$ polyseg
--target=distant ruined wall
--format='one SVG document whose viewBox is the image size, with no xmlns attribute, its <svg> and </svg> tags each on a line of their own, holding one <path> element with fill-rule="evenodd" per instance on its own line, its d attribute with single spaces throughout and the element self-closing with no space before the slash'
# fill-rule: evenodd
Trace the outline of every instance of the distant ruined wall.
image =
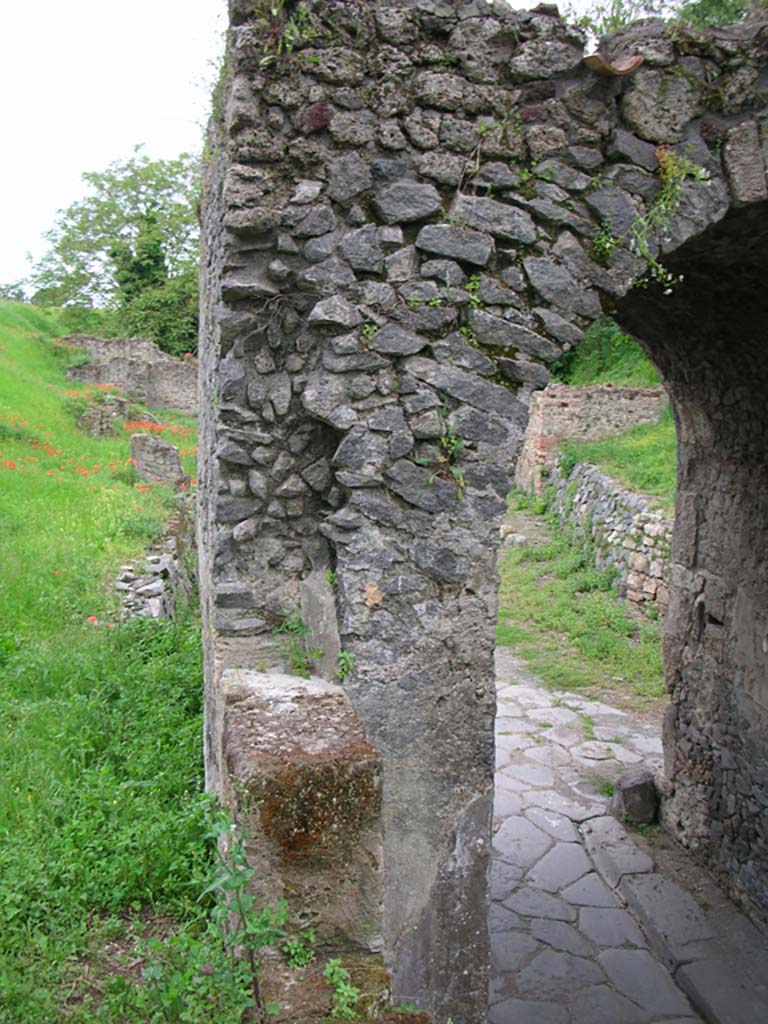
<svg viewBox="0 0 768 1024">
<path fill-rule="evenodd" d="M 228 692 L 240 700 L 239 669 L 253 670 L 246 703 L 278 699 L 268 672 L 281 661 L 272 631 L 300 605 L 330 677 L 336 649 L 349 653 L 342 685 L 382 766 L 383 950 L 397 996 L 464 1024 L 485 1022 L 488 963 L 487 898 L 493 780 L 495 557 L 511 467 L 522 444 L 530 395 L 548 382 L 547 368 L 604 308 L 629 321 L 667 377 L 684 447 L 666 653 L 672 705 L 666 737 L 673 824 L 738 881 L 743 896 L 764 904 L 768 843 L 765 808 L 768 713 L 764 620 L 768 589 L 765 567 L 765 401 L 743 397 L 748 381 L 767 391 L 762 324 L 766 293 L 765 32 L 669 33 L 660 22 L 644 22 L 603 43 L 607 59 L 640 52 L 646 63 L 630 77 L 598 76 L 582 65 L 583 37 L 548 9 L 525 13 L 475 0 L 307 0 L 291 34 L 262 0 L 232 0 L 227 60 L 211 133 L 204 199 L 201 376 L 201 580 L 206 635 L 208 783 L 220 791 L 250 771 Z M 630 233 L 659 193 L 659 143 L 703 167 L 703 180 L 687 180 L 660 241 L 651 235 L 648 256 L 663 255 L 685 278 L 681 287 L 633 287 L 648 263 L 630 250 Z M 599 227 L 618 238 L 609 254 L 590 243 Z M 704 822 L 728 814 L 726 848 Z M 728 282 L 708 291 L 697 268 Z M 703 309 L 707 338 L 689 341 Z"/>
<path fill-rule="evenodd" d="M 196 358 L 180 359 L 161 351 L 156 344 L 146 339 L 102 339 L 81 335 L 73 335 L 66 339 L 67 343 L 85 349 L 92 358 L 93 362 L 69 369 L 67 378 L 79 381 L 115 385 L 151 407 L 173 409 L 193 415 L 197 413 L 198 370 Z"/>
<path fill-rule="evenodd" d="M 597 385 L 578 387 L 562 384 L 549 384 L 542 390 L 531 395 L 529 417 L 523 447 L 515 468 L 515 484 L 523 489 L 541 493 L 549 471 L 556 462 L 559 443 L 566 440 L 589 441 L 620 433 L 635 425 L 657 422 L 667 401 L 663 388 L 640 388 Z"/>
</svg>

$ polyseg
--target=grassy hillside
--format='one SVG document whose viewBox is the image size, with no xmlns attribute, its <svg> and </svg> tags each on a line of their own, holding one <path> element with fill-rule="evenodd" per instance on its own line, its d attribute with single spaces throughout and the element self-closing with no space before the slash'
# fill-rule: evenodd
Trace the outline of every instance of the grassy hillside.
<svg viewBox="0 0 768 1024">
<path fill-rule="evenodd" d="M 608 317 L 600 317 L 586 330 L 579 345 L 572 351 L 567 353 L 553 368 L 553 376 L 562 382 L 578 386 L 593 384 L 609 384 L 639 387 L 654 386 L 660 384 L 660 375 L 633 337 L 625 333 Z"/>
<path fill-rule="evenodd" d="M 121 626 L 109 582 L 120 562 L 139 556 L 147 540 L 157 533 L 175 499 L 167 488 L 136 481 L 129 461 L 129 435 L 94 439 L 75 428 L 71 406 L 88 389 L 65 382 L 64 367 L 71 354 L 54 342 L 59 326 L 56 317 L 16 303 L 2 302 L 0 314 L 0 764 L 0 1022 L 10 1024 L 93 1020 L 105 977 L 116 970 L 113 950 L 130 950 L 135 934 L 152 932 L 200 915 L 196 901 L 205 871 L 204 818 L 201 808 L 201 653 L 198 627 L 191 617 L 176 624 L 139 621 Z M 194 438 L 183 435 L 193 457 Z M 132 1020 L 119 1014 L 104 1020 Z"/>
</svg>

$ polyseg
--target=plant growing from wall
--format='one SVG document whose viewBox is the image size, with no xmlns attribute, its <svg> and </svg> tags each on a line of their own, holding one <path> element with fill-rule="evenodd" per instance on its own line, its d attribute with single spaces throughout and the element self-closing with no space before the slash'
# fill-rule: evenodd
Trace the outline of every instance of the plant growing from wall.
<svg viewBox="0 0 768 1024">
<path fill-rule="evenodd" d="M 356 658 L 353 652 L 345 650 L 341 650 L 338 656 L 336 674 L 338 679 L 343 680 L 354 670 Z"/>
<path fill-rule="evenodd" d="M 331 1014 L 334 1019 L 353 1021 L 357 1019 L 357 1013 L 356 1008 L 360 998 L 360 990 L 351 984 L 350 973 L 343 967 L 341 958 L 330 958 L 323 971 L 323 977 L 332 989 L 333 1008 Z"/>
<path fill-rule="evenodd" d="M 278 639 L 278 651 L 281 657 L 287 664 L 291 672 L 304 678 L 308 678 L 311 674 L 313 662 L 322 657 L 322 651 L 313 647 L 307 647 L 306 640 L 309 633 L 309 629 L 302 619 L 299 608 L 283 609 L 284 619 L 274 628 L 273 633 Z"/>
<path fill-rule="evenodd" d="M 659 165 L 659 174 L 662 184 L 659 194 L 644 215 L 637 217 L 628 230 L 630 248 L 642 258 L 646 265 L 646 273 L 639 283 L 649 280 L 655 281 L 667 291 L 680 280 L 673 275 L 651 254 L 650 244 L 662 237 L 668 228 L 671 218 L 679 206 L 682 189 L 686 180 L 705 181 L 708 176 L 706 171 L 686 157 L 664 147 L 657 147 L 656 154 Z"/>
</svg>

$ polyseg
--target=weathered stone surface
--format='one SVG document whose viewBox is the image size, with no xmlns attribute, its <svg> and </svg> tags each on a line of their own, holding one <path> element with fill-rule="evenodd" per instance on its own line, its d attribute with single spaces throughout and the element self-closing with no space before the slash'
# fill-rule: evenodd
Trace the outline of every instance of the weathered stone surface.
<svg viewBox="0 0 768 1024">
<path fill-rule="evenodd" d="M 621 820 L 628 819 L 643 824 L 649 824 L 655 821 L 658 809 L 658 798 L 653 773 L 648 767 L 638 766 L 626 770 L 617 779 L 610 807 L 611 813 Z"/>
<path fill-rule="evenodd" d="M 135 434 L 131 436 L 130 447 L 132 464 L 138 476 L 153 483 L 158 482 L 178 488 L 187 487 L 190 479 L 183 469 L 178 448 L 162 438 L 149 434 Z"/>
<path fill-rule="evenodd" d="M 470 324 L 479 342 L 495 348 L 510 348 L 549 362 L 559 357 L 560 349 L 545 338 L 522 325 L 490 314 L 480 309 L 473 309 L 470 314 Z"/>
<path fill-rule="evenodd" d="M 497 238 L 531 244 L 536 238 L 536 230 L 532 218 L 524 211 L 509 205 L 487 198 L 457 194 L 450 208 L 451 219 L 467 226 L 492 235 Z"/>
<path fill-rule="evenodd" d="M 684 948 L 687 944 L 713 938 L 715 933 L 695 899 L 677 885 L 656 872 L 644 875 L 627 877 L 620 883 L 620 890 L 630 908 L 636 913 L 655 952 L 673 969 L 682 961 L 687 959 Z"/>
<path fill-rule="evenodd" d="M 421 184 L 410 181 L 400 181 L 382 190 L 375 195 L 374 204 L 378 213 L 387 224 L 405 223 L 425 219 L 442 208 L 440 195 L 434 186 L 427 184 Z"/>
<path fill-rule="evenodd" d="M 624 829 L 615 819 L 608 817 L 593 818 L 584 825 L 584 835 L 587 849 L 592 857 L 597 869 L 610 886 L 615 887 L 625 875 L 642 874 L 653 870 L 653 860 L 634 844 Z"/>
<path fill-rule="evenodd" d="M 656 143 L 676 143 L 681 140 L 685 124 L 703 111 L 700 86 L 687 76 L 663 71 L 642 70 L 633 77 L 622 99 L 622 113 L 625 120 L 641 139 Z"/>
<path fill-rule="evenodd" d="M 425 226 L 421 229 L 416 240 L 417 248 L 446 257 L 459 259 L 480 266 L 487 264 L 494 249 L 493 239 L 486 234 L 467 228 L 462 228 L 441 224 Z"/>
<path fill-rule="evenodd" d="M 519 52 L 510 62 L 510 69 L 514 77 L 520 80 L 546 78 L 561 72 L 565 72 L 575 69 L 581 61 L 583 49 L 567 43 L 550 40 L 533 40 L 524 44 Z"/>
<path fill-rule="evenodd" d="M 530 964 L 518 973 L 517 984 L 520 995 L 545 999 L 570 997 L 581 989 L 604 982 L 605 975 L 598 965 L 589 960 L 568 953 L 546 950 L 534 958 Z"/>
<path fill-rule="evenodd" d="M 594 318 L 600 314 L 600 304 L 596 293 L 576 280 L 565 266 L 545 257 L 529 257 L 524 262 L 525 271 L 531 283 L 541 297 L 566 314 L 579 314 Z"/>
<path fill-rule="evenodd" d="M 734 197 L 739 202 L 750 202 L 768 198 L 768 189 L 766 182 L 766 168 L 763 161 L 756 122 L 746 121 L 728 130 L 724 151 L 724 159 Z"/>
<path fill-rule="evenodd" d="M 598 962 L 617 989 L 648 1013 L 673 1015 L 685 1015 L 691 1011 L 686 999 L 676 987 L 670 977 L 657 961 L 645 950 L 631 950 L 609 949 L 600 955 Z"/>
</svg>

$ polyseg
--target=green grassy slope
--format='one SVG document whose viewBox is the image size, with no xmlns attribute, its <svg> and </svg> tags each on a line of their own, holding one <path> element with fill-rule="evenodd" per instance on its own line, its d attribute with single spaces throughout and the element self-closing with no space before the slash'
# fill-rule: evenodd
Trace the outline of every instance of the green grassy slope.
<svg viewBox="0 0 768 1024">
<path fill-rule="evenodd" d="M 139 556 L 147 540 L 157 532 L 174 500 L 168 489 L 136 482 L 128 463 L 129 436 L 92 439 L 75 428 L 69 404 L 86 389 L 66 383 L 63 370 L 69 354 L 55 343 L 57 317 L 13 302 L 0 304 L 0 778 L 0 1021 L 9 1024 L 94 1020 L 88 1000 L 98 989 L 98 977 L 89 982 L 89 959 L 158 915 L 189 916 L 203 877 L 201 790 L 201 660 L 199 632 L 195 622 L 118 624 L 115 598 L 107 584 L 122 560 Z"/>
</svg>

